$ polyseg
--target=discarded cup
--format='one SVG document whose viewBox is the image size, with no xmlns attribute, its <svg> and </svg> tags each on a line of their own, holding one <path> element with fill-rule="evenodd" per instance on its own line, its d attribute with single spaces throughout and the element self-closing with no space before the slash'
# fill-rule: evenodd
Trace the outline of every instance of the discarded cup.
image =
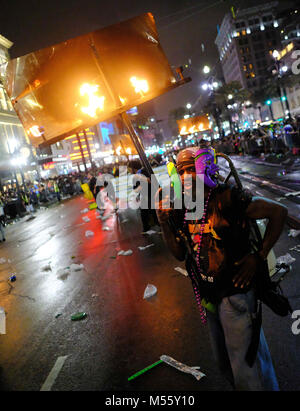
<svg viewBox="0 0 300 411">
<path fill-rule="evenodd" d="M 150 284 L 148 284 L 144 292 L 143 300 L 144 299 L 151 298 L 153 296 L 157 293 L 157 289 L 154 285 Z"/>
<path fill-rule="evenodd" d="M 84 312 L 81 312 L 77 313 L 71 316 L 71 320 L 74 321 L 82 320 L 82 319 L 86 318 L 87 314 Z"/>
<path fill-rule="evenodd" d="M 88 230 L 85 232 L 85 236 L 87 237 L 94 236 L 94 232 Z"/>
</svg>

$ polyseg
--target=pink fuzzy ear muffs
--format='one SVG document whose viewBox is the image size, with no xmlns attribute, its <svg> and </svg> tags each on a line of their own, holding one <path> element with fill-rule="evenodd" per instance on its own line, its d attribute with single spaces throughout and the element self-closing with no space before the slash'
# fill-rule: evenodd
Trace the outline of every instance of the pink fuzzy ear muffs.
<svg viewBox="0 0 300 411">
<path fill-rule="evenodd" d="M 209 148 L 207 149 L 200 149 L 196 152 L 195 157 L 195 168 L 197 176 L 203 180 L 204 184 L 211 188 L 216 187 L 217 183 L 217 175 L 219 168 L 216 163 L 216 159 L 215 152 L 213 148 Z"/>
</svg>

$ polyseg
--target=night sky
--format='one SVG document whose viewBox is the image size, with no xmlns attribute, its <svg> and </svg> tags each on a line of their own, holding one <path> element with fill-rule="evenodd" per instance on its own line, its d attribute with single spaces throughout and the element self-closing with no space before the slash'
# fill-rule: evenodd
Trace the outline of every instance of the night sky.
<svg viewBox="0 0 300 411">
<path fill-rule="evenodd" d="M 224 14 L 230 10 L 230 6 L 240 7 L 244 4 L 262 4 L 267 2 L 262 0 L 251 1 L 247 0 L 234 1 L 194 0 L 53 0 L 28 0 L 24 1 L 12 0 L 0 0 L 0 33 L 14 43 L 10 51 L 11 59 L 28 53 L 136 16 L 146 12 L 151 12 L 154 16 L 163 49 L 169 60 L 171 66 L 176 67 L 187 63 L 191 60 L 191 67 L 184 71 L 184 75 L 192 77 L 192 82 L 155 99 L 155 113 L 158 119 L 167 119 L 169 110 L 185 105 L 189 102 L 193 104 L 197 101 L 202 91 L 200 85 L 203 80 L 202 71 L 203 66 L 207 64 L 218 69 L 218 56 L 217 49 L 214 43 L 217 33 L 217 25 L 221 24 Z M 194 109 L 199 109 L 201 99 Z"/>
</svg>

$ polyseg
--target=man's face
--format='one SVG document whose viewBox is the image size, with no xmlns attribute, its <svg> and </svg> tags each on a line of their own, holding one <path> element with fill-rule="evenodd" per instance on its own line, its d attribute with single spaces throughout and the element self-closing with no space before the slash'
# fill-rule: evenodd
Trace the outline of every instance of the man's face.
<svg viewBox="0 0 300 411">
<path fill-rule="evenodd" d="M 197 179 L 196 173 L 195 164 L 196 163 L 192 162 L 189 164 L 187 164 L 181 167 L 179 172 L 178 173 L 180 177 L 183 189 L 185 196 L 192 196 L 193 201 L 195 201 L 196 197 L 196 177 Z"/>
</svg>

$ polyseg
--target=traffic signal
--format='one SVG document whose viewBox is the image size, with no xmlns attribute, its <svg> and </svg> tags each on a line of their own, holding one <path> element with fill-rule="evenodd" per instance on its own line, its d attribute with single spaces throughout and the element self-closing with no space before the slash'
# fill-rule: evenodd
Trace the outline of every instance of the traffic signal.
<svg viewBox="0 0 300 411">
<path fill-rule="evenodd" d="M 286 101 L 287 100 L 286 96 L 282 96 L 281 99 L 282 101 Z"/>
<path fill-rule="evenodd" d="M 271 105 L 272 103 L 272 99 L 271 101 L 270 99 L 266 101 L 267 106 L 268 105 Z"/>
</svg>

